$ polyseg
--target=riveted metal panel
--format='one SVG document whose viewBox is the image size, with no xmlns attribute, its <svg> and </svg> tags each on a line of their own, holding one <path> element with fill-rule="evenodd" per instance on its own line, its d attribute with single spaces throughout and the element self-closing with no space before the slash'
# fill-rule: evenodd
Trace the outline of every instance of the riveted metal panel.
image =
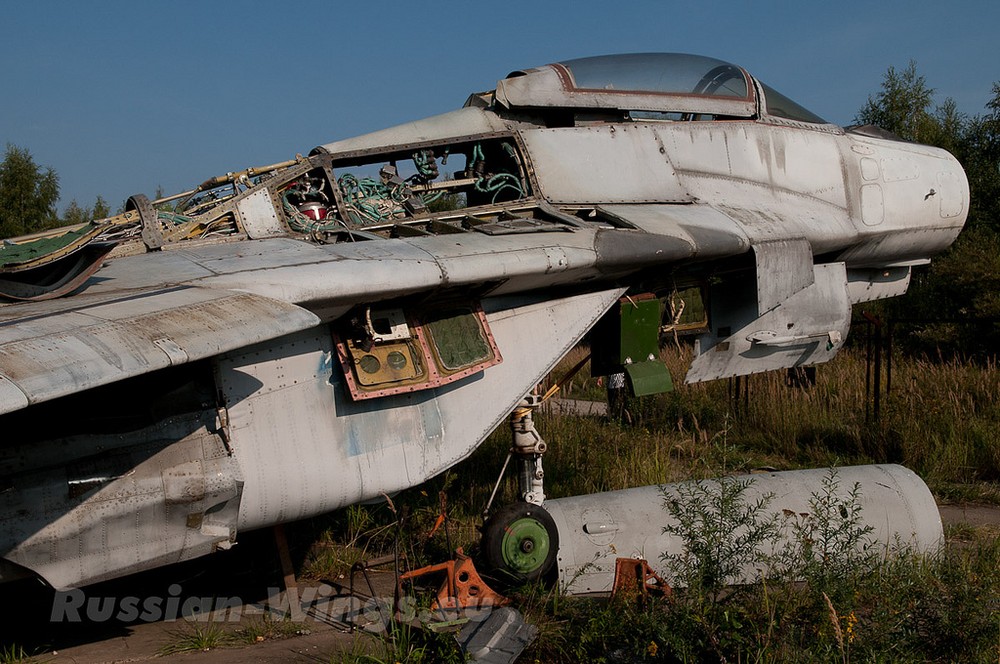
<svg viewBox="0 0 1000 664">
<path fill-rule="evenodd" d="M 295 306 L 249 294 L 193 288 L 178 288 L 136 295 L 31 320 L 23 320 L 3 330 L 5 338 L 0 344 L 0 361 L 6 380 L 12 382 L 34 404 L 172 365 L 213 356 L 225 351 L 315 325 L 319 320 L 314 314 Z M 0 399 L 0 413 L 25 406 L 20 399 Z"/>
<path fill-rule="evenodd" d="M 237 516 L 243 483 L 233 458 L 227 454 L 219 436 L 207 430 L 214 425 L 213 411 L 205 411 L 116 436 L 110 451 L 107 437 L 84 436 L 31 444 L 40 452 L 31 457 L 29 466 L 13 476 L 13 488 L 0 493 L 0 555 L 35 572 L 58 589 L 83 585 L 210 553 L 217 548 L 227 548 L 235 541 Z M 79 458 L 56 460 L 71 443 Z"/>
<path fill-rule="evenodd" d="M 869 157 L 864 157 L 860 159 L 861 172 L 863 179 L 870 182 L 877 181 L 880 177 L 880 170 L 878 161 L 876 159 Z"/>
<path fill-rule="evenodd" d="M 794 294 L 812 285 L 814 280 L 813 255 L 809 243 L 802 239 L 762 242 L 753 246 L 755 257 L 757 276 L 757 292 L 758 312 L 762 314 L 774 308 Z"/>
<path fill-rule="evenodd" d="M 324 151 L 334 154 L 367 150 L 373 150 L 384 147 L 451 139 L 457 136 L 472 136 L 500 132 L 507 129 L 505 123 L 495 114 L 479 108 L 468 107 L 356 137 L 333 142 L 321 146 L 314 151 Z"/>
<path fill-rule="evenodd" d="M 896 266 L 894 267 L 886 267 L 848 270 L 848 286 L 850 298 L 852 303 L 864 302 L 903 295 L 906 291 L 910 282 L 911 266 Z"/>
<path fill-rule="evenodd" d="M 919 163 L 913 159 L 905 157 L 886 157 L 881 160 L 881 168 L 885 182 L 899 182 L 918 179 L 921 176 Z"/>
<path fill-rule="evenodd" d="M 710 291 L 712 331 L 697 340 L 697 354 L 686 377 L 686 382 L 690 383 L 821 363 L 830 360 L 842 345 L 850 325 L 850 305 L 845 267 L 841 262 L 814 266 L 814 284 L 795 293 L 767 312 L 759 316 L 753 292 L 753 280 L 735 278 L 732 282 L 724 282 Z M 777 278 L 772 274 L 762 274 L 757 279 Z"/>
<path fill-rule="evenodd" d="M 862 220 L 866 226 L 877 226 L 883 222 L 885 215 L 885 210 L 884 199 L 882 189 L 879 184 L 866 184 L 861 187 L 861 202 Z"/>
<path fill-rule="evenodd" d="M 332 359 L 331 335 L 311 330 L 246 349 L 221 359 L 219 377 L 232 423 L 232 444 L 246 480 L 240 522 L 241 528 L 260 527 L 284 520 L 303 518 L 406 488 L 426 480 L 468 456 L 622 293 L 621 288 L 559 299 L 521 296 L 484 299 L 484 312 L 505 362 L 441 388 L 356 402 L 350 398 L 340 369 Z"/>
<path fill-rule="evenodd" d="M 678 180 L 661 141 L 650 127 L 643 125 L 612 125 L 606 126 L 536 130 L 523 132 L 522 136 L 543 196 L 554 203 L 690 202 L 692 198 Z"/>
<path fill-rule="evenodd" d="M 289 231 L 278 218 L 270 193 L 267 189 L 263 188 L 246 196 L 237 203 L 237 209 L 240 215 L 243 228 L 250 238 L 257 239 L 285 234 Z"/>
<path fill-rule="evenodd" d="M 962 214 L 966 209 L 966 199 L 963 178 L 956 173 L 943 171 L 937 174 L 938 188 L 935 195 L 939 198 L 940 214 L 942 218 L 953 218 Z"/>
<path fill-rule="evenodd" d="M 625 220 L 647 233 L 674 238 L 688 243 L 691 247 L 691 255 L 700 258 L 708 258 L 716 256 L 734 256 L 749 250 L 750 243 L 746 233 L 733 219 L 715 208 L 701 204 L 675 205 L 647 205 L 602 205 L 601 210 Z M 643 242 L 650 242 L 653 238 L 645 238 Z"/>
</svg>

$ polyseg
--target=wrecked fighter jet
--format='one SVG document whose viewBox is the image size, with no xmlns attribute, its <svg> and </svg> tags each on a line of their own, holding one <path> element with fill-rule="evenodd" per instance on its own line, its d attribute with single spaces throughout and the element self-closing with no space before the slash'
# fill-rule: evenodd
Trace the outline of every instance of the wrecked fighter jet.
<svg viewBox="0 0 1000 664">
<path fill-rule="evenodd" d="M 637 395 L 670 389 L 671 379 L 656 352 L 660 332 L 676 322 L 664 314 L 662 299 L 694 288 L 703 298 L 707 316 L 686 381 L 702 381 L 826 362 L 838 352 L 848 331 L 852 304 L 905 293 L 912 269 L 954 242 L 970 207 L 967 178 L 957 160 L 941 149 L 904 142 L 873 127 L 843 128 L 830 124 L 731 63 L 687 54 L 633 54 L 585 58 L 516 71 L 453 112 L 317 147 L 308 156 L 212 178 L 187 192 L 153 201 L 136 194 L 118 216 L 3 243 L 0 259 L 0 580 L 36 575 L 58 589 L 89 584 L 229 548 L 246 531 L 316 515 L 420 484 L 466 458 L 515 408 L 530 416 L 532 388 L 594 327 L 594 369 L 621 375 Z M 555 565 L 559 534 L 544 507 L 543 444 L 528 422 L 516 455 L 521 503 L 499 511 L 487 526 L 486 550 L 501 567 L 512 550 L 519 578 L 539 578 Z"/>
</svg>

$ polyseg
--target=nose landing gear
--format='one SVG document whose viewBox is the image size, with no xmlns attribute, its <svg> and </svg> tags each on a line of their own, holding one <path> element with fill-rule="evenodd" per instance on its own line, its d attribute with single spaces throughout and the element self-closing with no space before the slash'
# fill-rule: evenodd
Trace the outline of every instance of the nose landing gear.
<svg viewBox="0 0 1000 664">
<path fill-rule="evenodd" d="M 483 562 L 494 577 L 510 585 L 531 582 L 544 578 L 554 565 L 558 549 L 558 532 L 551 516 L 541 506 L 544 499 L 542 456 L 548 447 L 535 428 L 531 413 L 542 403 L 543 398 L 532 395 L 525 398 L 511 416 L 512 446 L 508 460 L 515 459 L 518 482 L 518 492 L 522 501 L 502 508 L 488 519 L 483 527 L 481 545 Z"/>
</svg>

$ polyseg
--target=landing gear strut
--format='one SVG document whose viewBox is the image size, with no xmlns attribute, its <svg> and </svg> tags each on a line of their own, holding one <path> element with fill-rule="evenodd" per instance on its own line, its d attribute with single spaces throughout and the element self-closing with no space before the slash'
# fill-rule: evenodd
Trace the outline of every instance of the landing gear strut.
<svg viewBox="0 0 1000 664">
<path fill-rule="evenodd" d="M 519 493 L 522 500 L 532 505 L 541 506 L 545 498 L 543 482 L 544 476 L 542 465 L 542 456 L 547 449 L 547 445 L 535 428 L 532 416 L 533 410 L 541 405 L 542 398 L 536 395 L 528 395 L 511 415 L 512 444 L 511 453 L 514 457 L 517 468 Z"/>
<path fill-rule="evenodd" d="M 514 459 L 517 473 L 520 502 L 504 507 L 486 521 L 483 528 L 482 553 L 486 568 L 501 580 L 513 584 L 530 582 L 543 578 L 554 565 L 558 548 L 558 533 L 553 519 L 541 506 L 545 498 L 542 457 L 548 446 L 534 427 L 532 412 L 544 399 L 536 395 L 528 395 L 511 415 L 512 447 L 501 474 L 501 478 L 510 460 Z M 489 504 L 496 493 L 495 488 Z"/>
</svg>

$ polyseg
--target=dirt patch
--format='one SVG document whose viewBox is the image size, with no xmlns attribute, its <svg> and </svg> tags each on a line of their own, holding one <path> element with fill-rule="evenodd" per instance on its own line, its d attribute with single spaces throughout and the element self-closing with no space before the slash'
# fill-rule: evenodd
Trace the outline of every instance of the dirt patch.
<svg viewBox="0 0 1000 664">
<path fill-rule="evenodd" d="M 945 525 L 956 525 L 963 524 L 975 527 L 992 527 L 1000 530 L 1000 506 L 987 504 L 964 503 L 956 504 L 938 505 L 942 520 Z"/>
</svg>

